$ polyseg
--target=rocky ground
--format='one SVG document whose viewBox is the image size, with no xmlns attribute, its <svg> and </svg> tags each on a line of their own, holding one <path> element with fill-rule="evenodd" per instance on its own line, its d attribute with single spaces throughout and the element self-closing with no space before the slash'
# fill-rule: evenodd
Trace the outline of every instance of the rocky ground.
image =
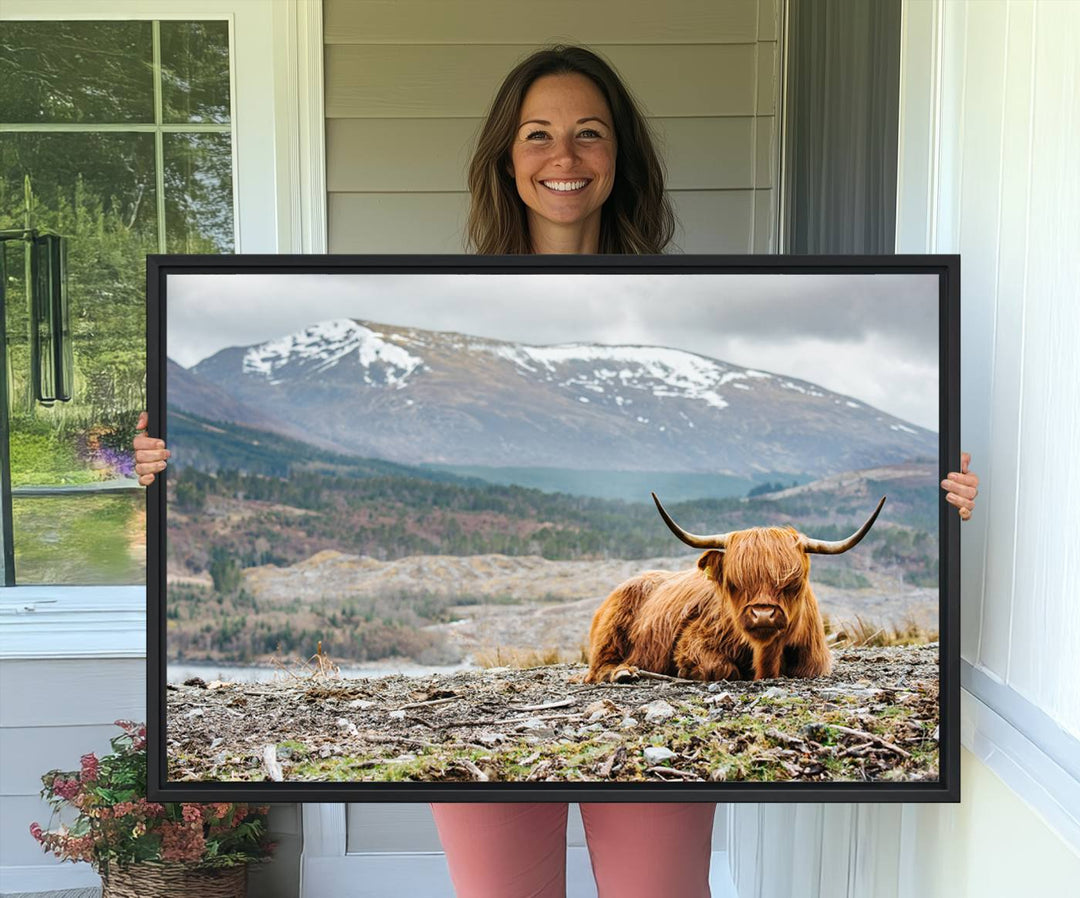
<svg viewBox="0 0 1080 898">
<path fill-rule="evenodd" d="M 265 683 L 206 683 L 198 679 L 167 688 L 167 750 L 170 781 L 444 782 L 449 781 L 506 781 L 515 782 L 936 781 L 938 777 L 938 644 L 835 650 L 833 674 L 822 678 L 702 683 L 651 674 L 630 683 L 593 685 L 573 681 L 585 667 L 568 663 L 528 669 L 498 668 L 419 677 L 394 676 L 375 679 L 344 679 L 327 667 Z"/>
</svg>

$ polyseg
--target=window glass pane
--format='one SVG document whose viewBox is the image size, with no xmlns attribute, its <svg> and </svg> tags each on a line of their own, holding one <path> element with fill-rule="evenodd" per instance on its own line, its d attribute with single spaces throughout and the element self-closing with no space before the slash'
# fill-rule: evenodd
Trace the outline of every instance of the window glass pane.
<svg viewBox="0 0 1080 898">
<path fill-rule="evenodd" d="M 163 121 L 167 123 L 228 123 L 230 119 L 230 97 L 228 23 L 224 21 L 189 22 L 163 21 L 160 26 L 162 79 Z"/>
<path fill-rule="evenodd" d="M 154 121 L 152 47 L 152 26 L 150 21 L 4 21 L 0 30 L 0 121 L 8 123 L 121 123 Z"/>
<path fill-rule="evenodd" d="M 125 585 L 145 582 L 145 491 L 138 489 L 125 494 L 57 496 L 13 499 L 13 529 L 17 578 L 20 584 Z"/>
<path fill-rule="evenodd" d="M 67 237 L 68 288 L 74 371 L 72 401 L 46 406 L 33 401 L 30 374 L 29 320 L 23 241 L 6 240 L 5 323 L 9 360 L 11 477 L 14 490 L 13 523 L 17 583 L 139 583 L 145 575 L 145 558 L 132 549 L 145 501 L 139 489 L 131 495 L 19 497 L 20 488 L 83 485 L 134 478 L 130 446 L 136 416 L 145 400 L 145 253 L 157 251 L 153 134 L 106 133 L 0 133 L 0 229 L 18 228 L 29 225 Z"/>
<path fill-rule="evenodd" d="M 25 286 L 24 242 L 6 241 L 6 329 L 8 344 L 13 486 L 84 483 L 124 476 L 102 461 L 103 448 L 123 450 L 145 391 L 145 253 L 157 251 L 153 134 L 16 134 L 0 134 L 0 230 L 31 226 L 67 237 L 68 296 L 74 367 L 73 401 L 47 407 L 32 401 L 28 304 Z"/>
<path fill-rule="evenodd" d="M 5 22 L 0 37 L 0 118 L 29 130 L 0 133 L 0 231 L 30 228 L 67 238 L 67 284 L 74 377 L 72 401 L 45 405 L 34 400 L 30 360 L 30 321 L 24 241 L 16 238 L 1 242 L 6 266 L 3 315 L 8 358 L 9 414 L 17 583 L 141 583 L 145 576 L 145 492 L 134 485 L 131 444 L 137 413 L 145 407 L 145 255 L 161 249 L 160 221 L 167 221 L 168 251 L 230 253 L 234 247 L 231 134 L 165 134 L 124 132 L 34 131 L 40 123 L 154 123 L 153 26 L 152 22 Z M 162 53 L 168 61 L 162 86 L 173 121 L 229 123 L 228 29 L 225 22 L 162 23 Z M 164 171 L 157 170 L 157 139 L 165 154 Z M 165 180 L 164 196 L 156 189 L 159 177 Z"/>
<path fill-rule="evenodd" d="M 232 193 L 232 169 L 231 136 L 227 133 L 164 134 L 166 241 L 166 251 L 170 253 L 231 253 L 234 246 Z"/>
</svg>

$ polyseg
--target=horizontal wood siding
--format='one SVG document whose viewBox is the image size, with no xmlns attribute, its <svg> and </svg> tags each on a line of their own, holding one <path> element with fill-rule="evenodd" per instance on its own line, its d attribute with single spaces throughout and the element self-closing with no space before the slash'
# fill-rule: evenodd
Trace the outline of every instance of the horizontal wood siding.
<svg viewBox="0 0 1080 898">
<path fill-rule="evenodd" d="M 326 44 L 519 44 L 529 46 L 560 41 L 590 44 L 626 44 L 746 43 L 756 41 L 758 29 L 772 28 L 771 4 L 750 0 L 632 0 L 621 0 L 617 3 L 574 0 L 549 0 L 541 6 L 529 0 L 454 0 L 329 0 L 324 6 Z M 555 23 L 573 23 L 572 30 L 560 31 Z"/>
<path fill-rule="evenodd" d="M 407 119 L 355 118 L 327 120 L 327 156 L 337 162 L 328 168 L 328 192 L 332 193 L 385 192 L 463 192 L 471 150 L 483 118 L 438 118 Z M 653 118 L 650 123 L 667 168 L 667 188 L 674 190 L 734 190 L 773 187 L 774 166 L 770 148 L 773 142 L 772 118 L 720 117 Z M 725 160 L 723 167 L 715 164 L 718 155 Z"/>
<path fill-rule="evenodd" d="M 329 248 L 331 253 L 464 253 L 462 235 L 467 213 L 468 196 L 465 192 L 445 193 L 367 193 L 329 194 L 328 215 Z"/>
<path fill-rule="evenodd" d="M 542 8 L 544 22 L 574 22 L 574 33 L 546 33 L 533 4 L 484 2 L 445 4 L 437 0 L 326 0 L 324 11 L 329 250 L 338 253 L 454 253 L 464 251 L 463 229 L 467 210 L 466 171 L 478 130 L 496 88 L 509 69 L 538 46 L 558 42 L 588 44 L 610 59 L 646 109 L 668 172 L 667 184 L 680 219 L 673 252 L 775 252 L 779 74 L 779 0 L 720 3 L 683 1 L 663 6 L 650 2 L 554 2 Z"/>
<path fill-rule="evenodd" d="M 44 854 L 28 832 L 31 821 L 47 826 L 52 810 L 40 797 L 41 775 L 51 769 L 78 770 L 81 756 L 92 751 L 101 754 L 111 751 L 109 740 L 120 732 L 112 723 L 117 719 L 145 720 L 145 660 L 140 658 L 107 659 L 89 658 L 64 660 L 0 660 L 0 679 L 4 687 L 4 700 L 0 708 L 0 868 L 54 864 L 53 856 Z"/>
<path fill-rule="evenodd" d="M 326 117 L 469 117 L 484 113 L 506 72 L 532 52 L 517 46 L 380 46 L 333 45 L 326 48 Z M 593 48 L 611 61 L 650 116 L 710 116 L 772 114 L 773 104 L 769 95 L 759 95 L 754 72 L 771 70 L 771 51 L 757 52 L 757 43 L 745 44 L 670 46 L 598 46 Z"/>
</svg>

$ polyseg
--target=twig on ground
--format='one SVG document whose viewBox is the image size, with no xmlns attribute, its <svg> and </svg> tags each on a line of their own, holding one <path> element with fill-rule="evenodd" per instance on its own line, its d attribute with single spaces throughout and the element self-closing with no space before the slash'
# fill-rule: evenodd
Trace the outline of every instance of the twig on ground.
<svg viewBox="0 0 1080 898">
<path fill-rule="evenodd" d="M 860 737 L 874 742 L 906 758 L 912 758 L 911 754 L 898 746 L 874 734 L 843 726 L 832 724 L 828 724 L 829 727 L 839 732 L 854 736 Z"/>
<path fill-rule="evenodd" d="M 660 766 L 646 768 L 647 773 L 665 774 L 674 776 L 685 779 L 692 779 L 701 780 L 702 778 L 699 774 L 689 771 L 684 771 L 673 768 Z"/>
<path fill-rule="evenodd" d="M 425 701 L 415 702 L 402 705 L 392 710 L 405 710 L 428 706 L 438 705 L 460 700 L 460 696 L 449 697 L 436 699 Z"/>
<path fill-rule="evenodd" d="M 478 766 L 468 759 L 462 758 L 457 761 L 463 767 L 478 781 L 483 782 L 487 782 L 489 778 Z"/>
<path fill-rule="evenodd" d="M 539 705 L 517 706 L 513 705 L 509 706 L 510 710 L 519 711 L 524 711 L 545 710 L 573 705 L 576 701 L 571 698 L 566 698 L 561 700 L 544 703 Z"/>
<path fill-rule="evenodd" d="M 676 683 L 691 684 L 702 683 L 703 681 L 677 677 L 639 669 L 636 676 L 642 678 L 659 680 Z"/>
</svg>

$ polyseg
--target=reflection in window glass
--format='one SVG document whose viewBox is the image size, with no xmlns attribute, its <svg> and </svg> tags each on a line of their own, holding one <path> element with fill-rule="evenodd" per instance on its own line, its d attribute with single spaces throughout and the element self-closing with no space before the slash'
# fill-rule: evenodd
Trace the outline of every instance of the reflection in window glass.
<svg viewBox="0 0 1080 898">
<path fill-rule="evenodd" d="M 160 25 L 162 80 L 163 120 L 167 123 L 228 123 L 230 119 L 230 96 L 228 22 L 222 21 L 186 22 L 164 21 Z"/>
<path fill-rule="evenodd" d="M 134 485 L 131 441 L 138 412 L 145 407 L 145 256 L 157 252 L 213 253 L 234 251 L 228 31 L 226 22 L 134 22 L 4 22 L 0 37 L 0 119 L 14 128 L 0 134 L 0 230 L 32 229 L 66 236 L 74 379 L 72 400 L 45 407 L 31 397 L 28 300 L 21 238 L 4 241 L 6 299 L 2 316 L 8 348 L 9 398 L 9 427 L 17 583 L 139 583 L 145 578 L 145 492 Z M 155 118 L 154 34 L 160 35 L 163 108 L 172 128 L 196 125 L 197 133 L 167 133 Z M 62 131 L 49 130 L 55 122 L 76 126 Z"/>
<path fill-rule="evenodd" d="M 33 401 L 23 242 L 6 241 L 7 299 L 5 305 L 9 368 L 12 485 L 71 485 L 133 476 L 114 465 L 105 465 L 98 447 L 130 456 L 130 433 L 145 390 L 145 253 L 157 251 L 157 225 L 153 137 L 152 133 L 9 133 L 0 135 L 0 230 L 27 225 L 67 237 L 68 294 L 75 377 L 73 401 L 46 407 Z"/>
<path fill-rule="evenodd" d="M 154 119 L 151 21 L 4 21 L 0 33 L 0 121 L 7 123 L 152 123 Z"/>
<path fill-rule="evenodd" d="M 66 236 L 88 240 L 98 235 L 98 224 L 107 219 L 110 228 L 128 231 L 139 247 L 154 252 L 157 228 L 154 135 L 150 133 L 116 132 L 0 132 L 0 227 L 20 227 L 28 222 L 24 180 L 28 175 L 33 196 L 31 226 L 53 229 Z M 88 215 L 95 227 L 86 229 Z"/>
<path fill-rule="evenodd" d="M 13 525 L 16 573 L 20 584 L 125 585 L 145 582 L 146 525 L 145 520 L 145 490 L 135 489 L 125 494 L 56 496 L 41 498 L 13 498 Z"/>
<path fill-rule="evenodd" d="M 166 233 L 166 251 L 170 253 L 228 253 L 233 251 L 232 163 L 231 140 L 229 134 L 170 134 L 164 134 Z"/>
</svg>

